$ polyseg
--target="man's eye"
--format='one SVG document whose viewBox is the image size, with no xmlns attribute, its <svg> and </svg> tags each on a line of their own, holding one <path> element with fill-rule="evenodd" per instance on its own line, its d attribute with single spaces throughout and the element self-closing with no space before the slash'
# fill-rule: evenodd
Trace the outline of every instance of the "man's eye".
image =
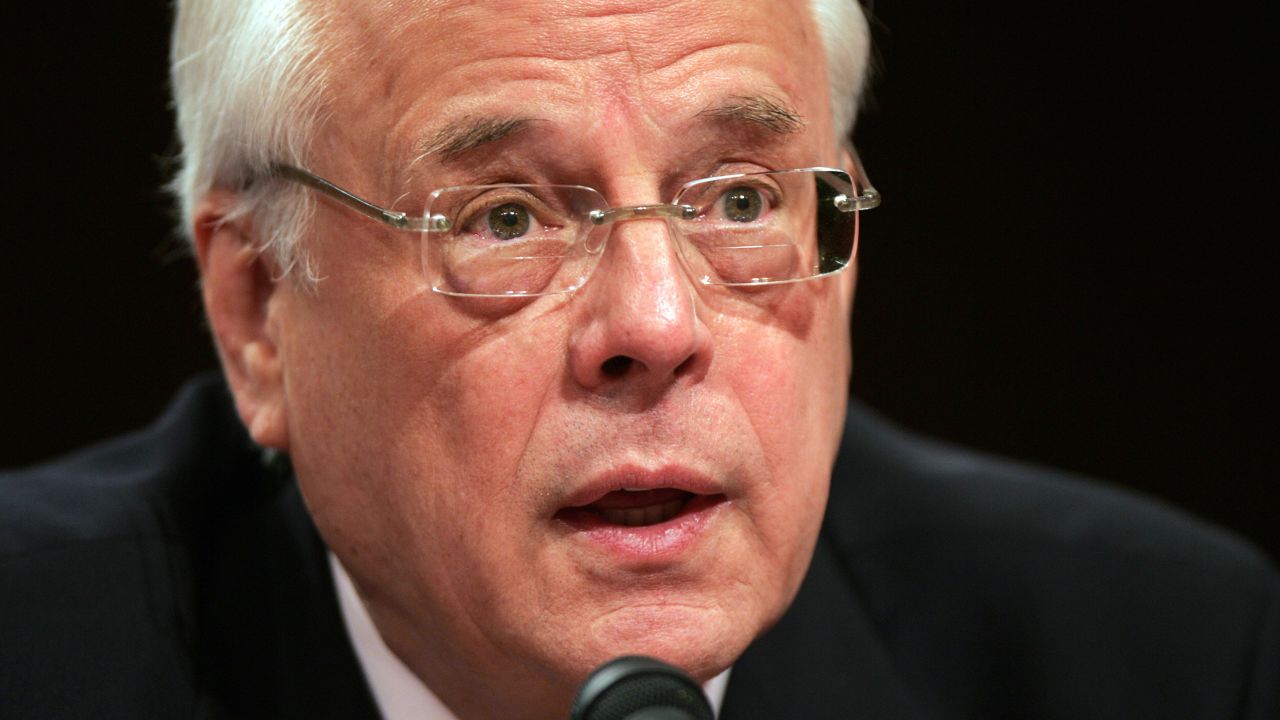
<svg viewBox="0 0 1280 720">
<path fill-rule="evenodd" d="M 744 223 L 754 221 L 760 216 L 763 205 L 762 197 L 757 190 L 747 187 L 737 187 L 726 192 L 723 198 L 725 216 L 730 220 Z"/>
<path fill-rule="evenodd" d="M 490 210 L 488 214 L 488 225 L 494 236 L 502 240 L 513 240 L 526 234 L 530 227 L 530 217 L 528 209 L 521 205 L 514 203 L 505 203 Z"/>
</svg>

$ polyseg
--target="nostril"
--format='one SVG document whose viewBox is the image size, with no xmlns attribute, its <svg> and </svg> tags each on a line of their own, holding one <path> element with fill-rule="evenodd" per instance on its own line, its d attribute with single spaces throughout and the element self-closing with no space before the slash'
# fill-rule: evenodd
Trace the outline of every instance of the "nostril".
<svg viewBox="0 0 1280 720">
<path fill-rule="evenodd" d="M 684 375 L 687 371 L 693 367 L 695 360 L 695 355 L 690 355 L 676 368 L 674 374 L 678 377 Z"/>
<path fill-rule="evenodd" d="M 620 377 L 625 374 L 631 365 L 633 359 L 629 357 L 621 355 L 616 355 L 606 360 L 601 366 L 601 370 L 606 377 L 615 378 Z"/>
</svg>

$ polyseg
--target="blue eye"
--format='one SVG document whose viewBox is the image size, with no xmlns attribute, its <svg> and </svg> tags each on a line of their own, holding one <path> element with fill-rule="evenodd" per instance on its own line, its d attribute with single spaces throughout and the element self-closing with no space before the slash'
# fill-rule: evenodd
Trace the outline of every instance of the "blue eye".
<svg viewBox="0 0 1280 720">
<path fill-rule="evenodd" d="M 754 221 L 760 216 L 763 206 L 763 201 L 759 191 L 749 187 L 736 187 L 727 191 L 723 197 L 723 201 L 725 216 L 732 221 L 744 223 Z"/>
<path fill-rule="evenodd" d="M 490 210 L 488 214 L 488 225 L 494 236 L 502 240 L 513 240 L 526 234 L 530 227 L 530 218 L 528 209 L 521 205 L 514 203 L 505 203 Z"/>
</svg>

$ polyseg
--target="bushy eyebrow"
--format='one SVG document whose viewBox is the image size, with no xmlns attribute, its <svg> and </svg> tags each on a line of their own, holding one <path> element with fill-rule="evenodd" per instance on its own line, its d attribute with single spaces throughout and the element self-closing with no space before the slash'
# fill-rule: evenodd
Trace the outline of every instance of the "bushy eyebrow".
<svg viewBox="0 0 1280 720">
<path fill-rule="evenodd" d="M 796 110 L 779 99 L 763 95 L 731 96 L 718 103 L 701 111 L 698 116 L 741 122 L 758 126 L 778 134 L 791 134 L 802 131 L 806 123 Z"/>
<path fill-rule="evenodd" d="M 416 155 L 420 157 L 430 155 L 434 155 L 445 161 L 452 160 L 471 151 L 519 133 L 528 128 L 534 121 L 528 118 L 513 117 L 507 118 L 466 116 L 448 124 L 419 143 Z"/>
</svg>

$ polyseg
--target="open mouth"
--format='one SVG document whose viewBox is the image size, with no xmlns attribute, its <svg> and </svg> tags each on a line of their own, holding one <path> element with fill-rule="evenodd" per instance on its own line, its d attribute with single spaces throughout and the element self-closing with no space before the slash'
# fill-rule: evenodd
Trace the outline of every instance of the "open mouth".
<svg viewBox="0 0 1280 720">
<path fill-rule="evenodd" d="M 674 488 L 657 488 L 642 490 L 631 490 L 623 489 L 610 492 L 586 505 L 564 508 L 555 514 L 557 518 L 573 526 L 583 529 L 606 527 L 640 528 L 662 525 L 682 517 L 703 511 L 725 500 L 723 495 L 703 495 Z"/>
</svg>

